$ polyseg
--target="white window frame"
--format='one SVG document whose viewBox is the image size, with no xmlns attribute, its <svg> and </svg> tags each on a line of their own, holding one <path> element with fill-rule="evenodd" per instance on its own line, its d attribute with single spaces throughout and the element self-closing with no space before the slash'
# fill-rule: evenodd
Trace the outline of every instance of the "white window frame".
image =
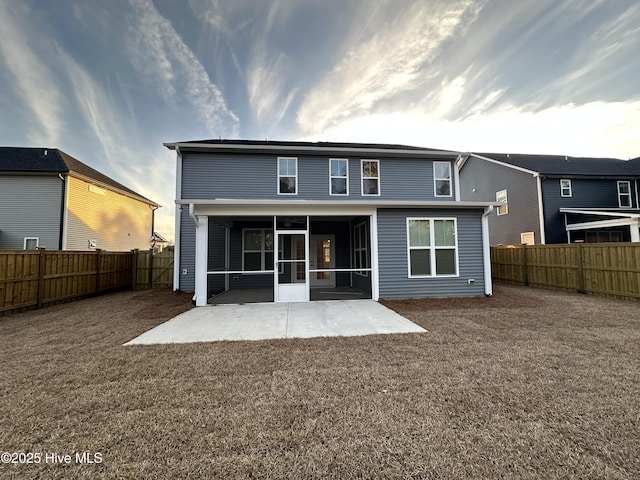
<svg viewBox="0 0 640 480">
<path fill-rule="evenodd" d="M 349 196 L 349 160 L 346 158 L 329 158 L 329 194 L 332 196 Z M 333 161 L 344 161 L 346 165 L 346 175 L 344 176 L 336 175 L 332 175 L 332 169 L 331 169 Z M 339 179 L 345 179 L 346 185 L 346 193 L 334 193 L 332 189 L 332 181 L 334 178 Z"/>
<path fill-rule="evenodd" d="M 31 240 L 35 240 L 36 242 L 36 246 L 34 249 L 30 249 L 28 250 L 33 250 L 38 248 L 39 246 L 39 237 L 24 237 L 23 245 L 23 249 L 26 250 L 27 250 L 27 242 Z"/>
<path fill-rule="evenodd" d="M 509 213 L 508 204 L 508 194 L 507 189 L 502 189 L 504 190 L 497 191 L 496 194 L 496 202 L 501 202 L 505 204 L 505 205 L 496 207 L 496 211 L 497 215 L 500 216 L 506 215 Z M 504 195 L 504 202 L 502 202 L 499 198 L 503 197 Z"/>
<path fill-rule="evenodd" d="M 275 235 L 273 229 L 269 228 L 255 228 L 249 227 L 242 229 L 242 271 L 253 272 L 270 271 L 274 271 L 274 264 L 268 265 L 265 264 L 267 252 L 271 252 L 274 256 L 275 260 L 275 251 L 266 249 L 266 233 L 270 232 L 274 238 L 275 243 Z M 260 250 L 249 250 L 245 249 L 246 235 L 247 232 L 255 232 L 260 230 L 261 236 L 261 246 Z M 245 253 L 257 253 L 261 253 L 261 268 L 258 270 L 246 270 L 245 265 Z"/>
<path fill-rule="evenodd" d="M 354 236 L 353 240 L 354 264 L 353 262 L 354 268 L 360 268 L 367 269 L 369 268 L 368 241 L 368 227 L 366 222 L 362 222 L 355 225 L 353 231 Z M 368 270 L 363 271 L 356 271 L 355 274 L 365 277 L 369 276 Z M 359 230 L 363 230 L 364 245 L 359 245 L 360 234 Z M 364 259 L 364 263 L 362 263 L 361 259 Z"/>
<path fill-rule="evenodd" d="M 456 278 L 460 276 L 459 263 L 459 255 L 457 225 L 457 218 L 453 217 L 406 217 L 406 235 L 407 257 L 407 272 L 408 278 Z M 410 221 L 429 221 L 430 235 L 429 246 L 418 246 L 412 247 L 410 244 Z M 435 246 L 435 230 L 434 225 L 436 221 L 454 221 L 454 232 L 455 242 L 454 246 Z M 411 250 L 430 250 L 430 262 L 431 270 L 430 274 L 414 275 L 411 272 Z M 436 253 L 439 250 L 454 250 L 456 274 L 437 274 Z"/>
<path fill-rule="evenodd" d="M 278 195 L 289 195 L 289 196 L 298 194 L 298 157 L 277 157 L 277 191 Z M 280 164 L 281 160 L 295 160 L 295 175 L 281 175 L 280 172 Z M 280 189 L 281 184 L 280 179 L 284 177 L 290 177 L 294 176 L 295 180 L 295 190 L 293 193 L 289 192 L 281 192 Z"/>
<path fill-rule="evenodd" d="M 528 245 L 535 245 L 535 232 L 523 232 L 520 234 L 521 238 L 521 245 L 525 244 Z M 526 241 L 527 237 L 531 238 L 531 242 Z"/>
<path fill-rule="evenodd" d="M 572 197 L 572 184 L 571 179 L 560 179 L 560 185 L 561 197 L 568 198 Z M 563 186 L 563 182 L 567 182 L 564 184 Z"/>
<path fill-rule="evenodd" d="M 434 191 L 434 197 L 453 197 L 452 172 L 452 166 L 451 162 L 441 161 L 433 161 L 433 175 L 434 179 L 433 183 Z M 439 181 L 447 181 L 449 184 L 449 195 L 438 195 L 437 182 Z M 449 175 L 448 177 L 436 177 L 436 165 L 448 165 Z"/>
<path fill-rule="evenodd" d="M 381 183 L 380 179 L 381 175 L 380 170 L 380 161 L 377 159 L 361 159 L 361 170 L 360 168 L 361 176 L 361 196 L 380 196 L 381 190 Z M 377 170 L 378 176 L 376 177 L 364 176 L 364 166 L 365 162 L 377 163 Z M 364 188 L 364 180 L 377 180 L 378 188 L 376 193 L 370 194 L 372 193 L 365 193 Z"/>
<path fill-rule="evenodd" d="M 618 202 L 620 208 L 632 208 L 631 181 L 617 181 Z M 627 184 L 628 193 L 621 193 L 620 188 L 622 184 Z M 628 205 L 623 205 L 622 200 L 623 196 L 628 198 Z"/>
</svg>

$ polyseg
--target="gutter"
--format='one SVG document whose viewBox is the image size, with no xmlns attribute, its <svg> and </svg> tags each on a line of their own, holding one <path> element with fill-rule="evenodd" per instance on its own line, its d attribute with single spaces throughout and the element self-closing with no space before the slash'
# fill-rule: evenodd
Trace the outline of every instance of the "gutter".
<svg viewBox="0 0 640 480">
<path fill-rule="evenodd" d="M 488 218 L 495 208 L 492 204 L 486 207 L 482 217 L 482 232 L 483 254 L 484 275 L 485 291 L 485 295 L 488 297 L 492 296 L 492 279 L 490 251 L 489 228 Z"/>
</svg>

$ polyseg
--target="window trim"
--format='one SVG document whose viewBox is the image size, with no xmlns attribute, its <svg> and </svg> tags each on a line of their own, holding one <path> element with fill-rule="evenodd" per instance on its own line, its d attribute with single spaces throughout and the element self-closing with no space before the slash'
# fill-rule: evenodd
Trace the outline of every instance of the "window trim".
<svg viewBox="0 0 640 480">
<path fill-rule="evenodd" d="M 509 213 L 508 202 L 508 191 L 507 189 L 503 189 L 496 192 L 496 202 L 500 202 L 506 204 L 502 206 L 497 206 L 496 209 L 497 216 L 501 216 L 506 215 Z M 500 201 L 499 198 L 504 191 L 504 195 L 505 201 L 503 202 Z M 501 209 L 505 209 L 503 210 L 501 214 Z"/>
<path fill-rule="evenodd" d="M 572 196 L 572 184 L 571 179 L 560 179 L 560 187 L 561 197 L 566 198 L 571 198 Z M 568 186 L 563 186 L 563 182 L 568 182 Z M 565 190 L 567 190 L 568 188 L 568 194 L 565 194 Z"/>
<path fill-rule="evenodd" d="M 406 217 L 406 235 L 407 257 L 407 272 L 408 278 L 458 278 L 460 275 L 459 260 L 459 253 L 457 221 L 457 217 Z M 430 230 L 429 235 L 429 246 L 411 247 L 410 242 L 410 222 L 416 220 L 429 221 L 429 226 Z M 435 246 L 435 230 L 434 225 L 436 221 L 453 221 L 454 225 L 454 236 L 455 242 L 454 246 Z M 411 250 L 419 250 L 430 250 L 430 257 L 431 273 L 427 275 L 426 274 L 414 275 L 411 272 Z M 436 253 L 439 250 L 453 250 L 455 261 L 456 274 L 437 274 Z"/>
<path fill-rule="evenodd" d="M 23 244 L 23 249 L 26 250 L 35 250 L 40 246 L 39 241 L 39 237 L 24 237 Z M 30 240 L 35 240 L 36 242 L 36 247 L 33 249 L 27 249 L 27 241 L 29 241 Z"/>
<path fill-rule="evenodd" d="M 433 161 L 433 177 L 434 197 L 453 197 L 452 172 L 452 166 L 451 162 L 443 161 Z M 444 164 L 448 166 L 449 170 L 449 178 L 440 178 L 436 177 L 436 164 Z M 437 182 L 440 181 L 444 181 L 446 180 L 449 184 L 449 195 L 438 195 Z"/>
<path fill-rule="evenodd" d="M 617 186 L 618 200 L 619 208 L 632 208 L 631 182 L 627 180 L 621 181 L 617 181 Z M 628 188 L 628 193 L 620 193 L 620 187 L 622 184 L 626 184 Z M 628 205 L 622 205 L 622 196 L 628 197 L 629 201 L 628 200 Z"/>
<path fill-rule="evenodd" d="M 346 158 L 329 158 L 329 192 L 330 196 L 349 196 L 349 160 Z M 336 176 L 332 175 L 332 162 L 335 161 L 344 161 L 346 165 L 346 176 Z M 339 179 L 345 179 L 346 183 L 346 193 L 334 193 L 332 190 L 332 181 L 334 178 Z"/>
<path fill-rule="evenodd" d="M 274 250 L 266 250 L 266 232 L 270 232 L 275 235 L 272 228 L 260 228 L 248 227 L 242 229 L 242 271 L 253 272 L 274 271 L 274 265 L 270 265 L 268 269 L 266 263 L 266 253 L 271 252 L 274 256 L 275 261 L 275 254 Z M 246 232 L 248 232 L 261 231 L 261 250 L 247 250 L 245 246 L 246 238 Z M 252 253 L 261 253 L 261 268 L 258 270 L 246 270 L 245 265 L 245 255 L 247 252 Z"/>
<path fill-rule="evenodd" d="M 354 257 L 353 268 L 361 268 L 366 269 L 370 268 L 369 253 L 368 246 L 369 242 L 368 237 L 368 228 L 367 223 L 364 221 L 353 226 L 353 253 Z M 363 230 L 364 245 L 359 246 L 356 240 L 360 238 L 359 228 Z M 354 274 L 364 277 L 369 277 L 369 270 L 364 271 L 355 271 Z M 358 265 L 359 253 L 364 253 L 364 265 Z"/>
<path fill-rule="evenodd" d="M 277 195 L 287 195 L 289 196 L 298 195 L 298 157 L 277 157 Z M 280 175 L 280 160 L 295 160 L 295 176 L 294 174 L 295 182 L 295 190 L 293 193 L 281 192 L 280 189 L 281 184 L 280 183 L 280 179 L 284 177 L 291 177 L 291 175 Z"/>
<path fill-rule="evenodd" d="M 380 169 L 380 159 L 361 159 L 361 167 L 360 171 L 361 183 L 361 196 L 380 196 L 381 192 Z M 378 165 L 377 169 L 378 177 L 364 177 L 364 162 L 374 162 Z M 378 186 L 377 193 L 364 193 L 364 180 L 373 180 L 373 179 L 377 180 Z"/>
</svg>

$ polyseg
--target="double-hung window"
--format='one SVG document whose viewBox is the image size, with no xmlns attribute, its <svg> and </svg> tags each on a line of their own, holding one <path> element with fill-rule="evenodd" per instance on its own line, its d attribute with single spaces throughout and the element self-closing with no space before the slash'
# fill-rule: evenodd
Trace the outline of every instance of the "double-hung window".
<svg viewBox="0 0 640 480">
<path fill-rule="evenodd" d="M 618 181 L 617 183 L 618 197 L 619 207 L 623 208 L 632 206 L 631 196 L 630 181 Z"/>
<path fill-rule="evenodd" d="M 455 218 L 407 218 L 408 271 L 408 277 L 458 276 L 457 226 Z"/>
<path fill-rule="evenodd" d="M 560 182 L 561 196 L 564 197 L 572 197 L 572 187 L 571 180 L 569 179 L 561 179 Z"/>
<path fill-rule="evenodd" d="M 296 195 L 298 191 L 298 171 L 297 167 L 298 159 L 294 157 L 278 157 L 278 194 L 291 195 Z"/>
<path fill-rule="evenodd" d="M 379 160 L 361 160 L 361 175 L 362 183 L 361 187 L 362 195 L 380 195 Z"/>
<path fill-rule="evenodd" d="M 496 202 L 504 203 L 504 205 L 498 206 L 497 209 L 497 215 L 499 216 L 508 214 L 508 204 L 507 189 L 496 192 Z"/>
<path fill-rule="evenodd" d="M 273 230 L 269 229 L 243 229 L 243 270 L 248 271 L 272 270 L 274 265 L 274 258 L 273 254 L 274 242 Z"/>
<path fill-rule="evenodd" d="M 330 195 L 348 195 L 348 159 L 329 159 L 330 189 Z"/>
<path fill-rule="evenodd" d="M 451 163 L 447 162 L 433 162 L 434 180 L 434 191 L 436 197 L 449 197 L 452 195 L 451 182 Z"/>
</svg>

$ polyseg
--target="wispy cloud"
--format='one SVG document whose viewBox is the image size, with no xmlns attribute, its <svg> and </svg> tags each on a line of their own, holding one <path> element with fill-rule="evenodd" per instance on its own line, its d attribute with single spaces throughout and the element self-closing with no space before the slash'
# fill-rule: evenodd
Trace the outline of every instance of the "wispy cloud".
<svg viewBox="0 0 640 480">
<path fill-rule="evenodd" d="M 48 50 L 51 46 L 38 41 L 38 37 L 26 35 L 31 29 L 25 19 L 29 14 L 28 7 L 25 3 L 16 4 L 0 2 L 0 29 L 2 36 L 0 43 L 0 56 L 4 61 L 6 67 L 11 73 L 15 80 L 14 86 L 35 122 L 29 122 L 27 136 L 33 144 L 57 145 L 63 125 L 61 114 L 63 98 L 52 80 L 56 73 L 45 63 L 41 61 L 42 50 Z M 5 85 L 2 89 L 8 89 L 9 85 Z"/>
<path fill-rule="evenodd" d="M 374 9 L 367 3 L 365 8 L 369 11 L 369 17 L 364 24 L 364 30 L 358 29 L 358 22 L 363 22 L 363 15 L 356 15 L 353 27 L 355 33 L 332 71 L 316 85 L 308 95 L 298 111 L 298 125 L 306 133 L 322 131 L 350 118 L 375 112 L 380 102 L 389 100 L 404 92 L 415 90 L 430 79 L 428 67 L 448 40 L 460 33 L 476 17 L 482 6 L 482 2 L 464 0 L 456 2 L 431 3 L 415 2 L 389 20 L 393 2 L 377 3 L 378 9 Z"/>
<path fill-rule="evenodd" d="M 200 117 L 206 123 L 211 135 L 237 136 L 239 119 L 228 107 L 220 90 L 211 80 L 202 64 L 180 37 L 169 21 L 161 15 L 150 0 L 131 0 L 130 4 L 134 13 L 133 24 L 128 33 L 127 49 L 130 60 L 139 73 L 156 86 L 166 101 L 175 105 L 185 101 Z"/>
</svg>

